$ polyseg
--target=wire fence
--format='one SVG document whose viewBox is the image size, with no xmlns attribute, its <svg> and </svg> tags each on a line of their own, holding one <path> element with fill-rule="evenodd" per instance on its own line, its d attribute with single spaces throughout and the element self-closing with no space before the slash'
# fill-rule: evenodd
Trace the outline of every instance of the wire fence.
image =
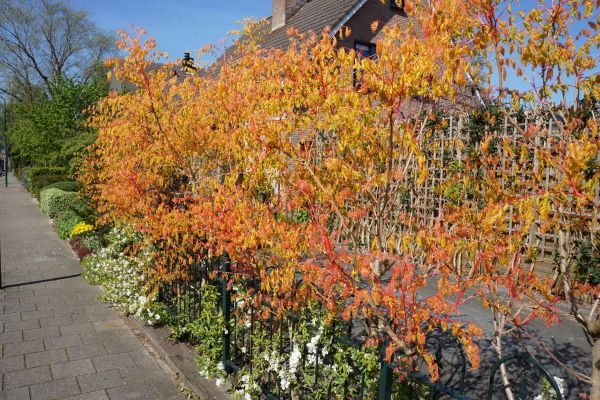
<svg viewBox="0 0 600 400">
<path fill-rule="evenodd" d="M 363 333 L 356 319 L 345 321 L 340 318 L 332 322 L 336 332 L 331 341 L 337 344 L 324 353 L 325 343 L 304 343 L 299 350 L 294 343 L 300 316 L 291 312 L 282 313 L 272 309 L 268 300 L 262 300 L 258 307 L 254 303 L 244 304 L 238 300 L 243 292 L 250 292 L 262 299 L 269 297 L 261 291 L 259 280 L 250 278 L 238 279 L 236 284 L 232 284 L 231 263 L 225 256 L 205 260 L 194 265 L 189 275 L 164 285 L 160 294 L 160 301 L 183 323 L 189 323 L 199 319 L 204 311 L 222 315 L 224 323 L 221 328 L 221 361 L 234 386 L 240 383 L 241 373 L 260 373 L 260 398 L 276 400 L 317 399 L 373 399 L 382 400 L 453 399 L 474 400 L 482 397 L 469 397 L 465 379 L 467 372 L 467 360 L 460 342 L 441 331 L 432 333 L 430 348 L 440 369 L 440 380 L 432 381 L 424 369 L 415 364 L 406 376 L 400 375 L 407 369 L 385 359 L 383 346 L 375 351 L 377 358 L 376 368 L 366 368 L 350 356 L 352 350 L 364 349 Z M 487 399 L 504 398 L 504 390 L 497 377 L 501 365 L 516 364 L 521 371 L 512 383 L 517 399 L 563 399 L 559 386 L 547 369 L 538 361 L 527 354 L 515 354 L 498 361 L 489 372 Z M 275 370 L 268 368 L 254 356 L 256 352 L 264 352 L 277 351 L 276 358 L 283 360 Z M 219 290 L 219 299 L 215 302 L 203 302 L 203 290 Z M 281 373 L 284 369 L 292 373 L 289 384 L 282 382 Z M 335 380 L 330 372 L 343 369 L 350 372 Z M 544 387 L 544 397 L 536 397 Z"/>
</svg>

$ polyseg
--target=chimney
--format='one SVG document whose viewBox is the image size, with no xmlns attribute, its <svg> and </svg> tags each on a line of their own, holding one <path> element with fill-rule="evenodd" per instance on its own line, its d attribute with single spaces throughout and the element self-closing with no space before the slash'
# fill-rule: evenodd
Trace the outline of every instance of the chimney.
<svg viewBox="0 0 600 400">
<path fill-rule="evenodd" d="M 182 67 L 187 70 L 189 69 L 194 70 L 196 69 L 194 65 L 194 58 L 190 57 L 190 53 L 188 52 L 184 52 L 184 57 L 182 60 Z"/>
<path fill-rule="evenodd" d="M 280 28 L 286 25 L 290 17 L 294 15 L 298 10 L 310 0 L 272 0 L 272 31 Z"/>
</svg>

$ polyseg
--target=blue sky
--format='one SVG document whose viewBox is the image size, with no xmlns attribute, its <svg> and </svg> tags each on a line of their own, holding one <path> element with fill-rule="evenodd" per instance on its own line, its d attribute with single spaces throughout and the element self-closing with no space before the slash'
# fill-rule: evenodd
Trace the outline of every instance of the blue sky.
<svg viewBox="0 0 600 400">
<path fill-rule="evenodd" d="M 150 37 L 156 39 L 158 48 L 169 53 L 172 59 L 182 57 L 184 51 L 190 50 L 193 54 L 205 44 L 219 44 L 220 40 L 227 37 L 227 32 L 239 27 L 237 22 L 247 17 L 263 17 L 271 15 L 271 0 L 231 0 L 227 1 L 199 0 L 71 0 L 71 4 L 76 8 L 87 10 L 91 20 L 103 30 L 114 33 L 117 29 L 144 28 Z"/>
<path fill-rule="evenodd" d="M 265 17 L 271 15 L 272 0 L 168 0 L 69 0 L 73 6 L 88 11 L 91 20 L 105 31 L 114 33 L 118 29 L 144 28 L 148 32 L 148 36 L 156 39 L 158 49 L 169 52 L 171 61 L 181 57 L 185 51 L 191 51 L 194 58 L 197 50 L 206 44 L 214 44 L 218 46 L 231 30 L 239 28 L 238 22 L 247 17 Z M 511 73 L 508 79 L 509 86 L 522 90 L 530 87 Z M 211 62 L 209 58 L 202 62 Z M 528 8 L 523 5 L 517 8 Z M 525 4 L 530 5 L 529 0 Z"/>
</svg>

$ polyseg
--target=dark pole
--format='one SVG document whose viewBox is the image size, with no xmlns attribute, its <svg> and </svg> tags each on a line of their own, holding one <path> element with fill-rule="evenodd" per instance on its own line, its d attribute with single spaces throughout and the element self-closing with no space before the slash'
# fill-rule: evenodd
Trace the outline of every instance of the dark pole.
<svg viewBox="0 0 600 400">
<path fill-rule="evenodd" d="M 6 100 L 3 96 L 2 98 L 4 106 L 3 115 L 4 140 L 4 161 L 5 187 L 9 186 L 8 185 L 7 179 L 8 173 L 8 147 L 7 140 L 8 142 L 7 133 L 7 105 Z M 3 286 L 2 276 L 2 272 L 1 265 L 2 267 L 1 250 L 1 241 L 0 244 L 0 290 Z"/>
<path fill-rule="evenodd" d="M 6 99 L 3 96 L 2 98 L 4 105 L 3 115 L 4 137 L 4 178 L 5 187 L 8 187 L 8 142 L 7 125 L 8 127 L 7 113 L 8 111 Z"/>
</svg>

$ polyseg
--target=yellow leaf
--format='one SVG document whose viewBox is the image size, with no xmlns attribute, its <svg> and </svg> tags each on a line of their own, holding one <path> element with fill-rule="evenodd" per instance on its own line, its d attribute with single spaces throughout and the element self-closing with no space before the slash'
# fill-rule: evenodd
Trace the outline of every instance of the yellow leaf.
<svg viewBox="0 0 600 400">
<path fill-rule="evenodd" d="M 371 30 L 374 34 L 378 28 L 379 24 L 379 22 L 380 21 L 376 20 L 371 23 Z"/>
</svg>

